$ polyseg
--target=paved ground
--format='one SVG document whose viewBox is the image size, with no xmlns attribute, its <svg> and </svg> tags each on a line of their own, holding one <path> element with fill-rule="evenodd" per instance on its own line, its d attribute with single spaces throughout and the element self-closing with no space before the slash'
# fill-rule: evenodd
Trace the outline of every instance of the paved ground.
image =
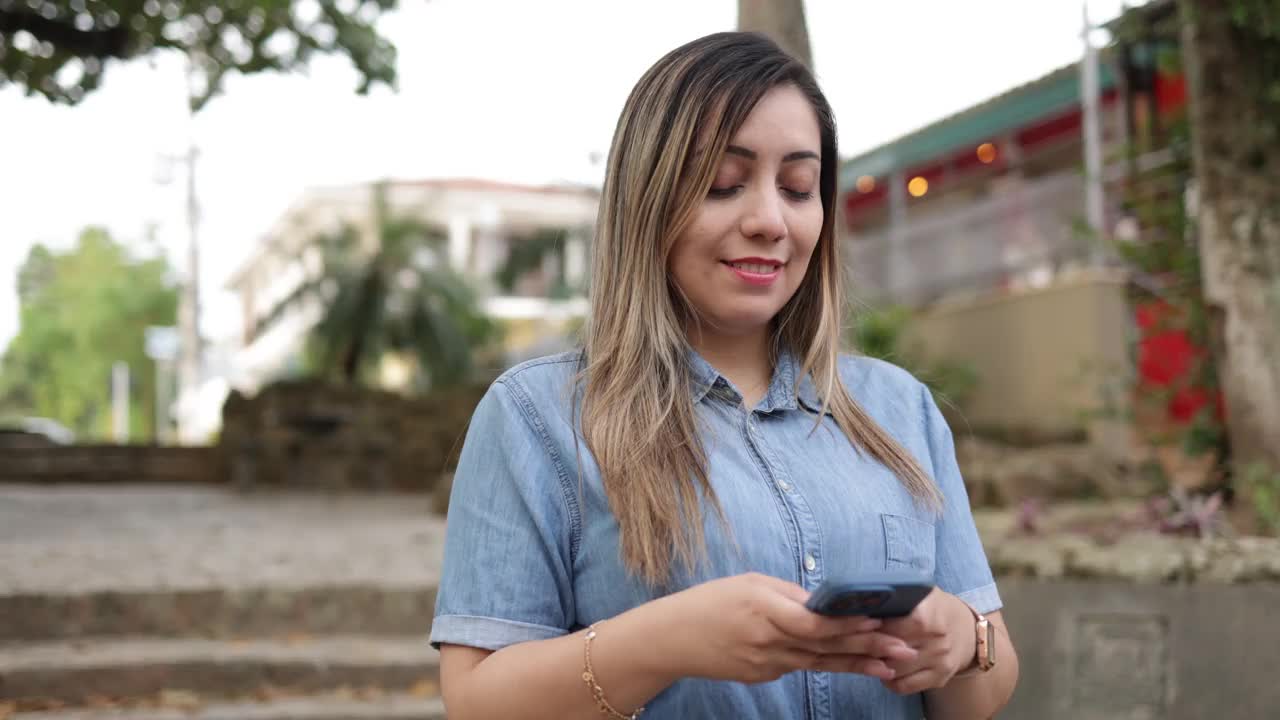
<svg viewBox="0 0 1280 720">
<path fill-rule="evenodd" d="M 332 584 L 419 585 L 437 580 L 442 552 L 443 521 L 429 511 L 429 497 L 421 495 L 350 495 L 321 497 L 314 494 L 239 494 L 211 487 L 104 486 L 53 486 L 0 485 L 0 594 L 121 590 L 280 587 Z"/>
</svg>

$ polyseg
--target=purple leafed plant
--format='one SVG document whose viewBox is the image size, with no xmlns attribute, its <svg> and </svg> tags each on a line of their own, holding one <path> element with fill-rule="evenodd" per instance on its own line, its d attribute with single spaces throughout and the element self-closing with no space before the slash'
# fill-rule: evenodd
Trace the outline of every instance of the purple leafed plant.
<svg viewBox="0 0 1280 720">
<path fill-rule="evenodd" d="M 1193 536 L 1207 538 L 1230 534 L 1230 528 L 1222 509 L 1223 499 L 1221 491 L 1206 495 L 1191 494 L 1182 489 L 1174 489 L 1168 495 L 1150 499 L 1145 507 L 1149 523 L 1161 533 Z"/>
</svg>

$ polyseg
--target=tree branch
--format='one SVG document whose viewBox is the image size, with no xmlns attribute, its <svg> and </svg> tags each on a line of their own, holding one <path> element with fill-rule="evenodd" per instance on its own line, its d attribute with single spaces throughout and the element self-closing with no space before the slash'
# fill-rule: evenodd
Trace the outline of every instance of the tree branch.
<svg viewBox="0 0 1280 720">
<path fill-rule="evenodd" d="M 58 48 L 78 57 L 115 58 L 125 58 L 129 56 L 130 33 L 122 24 L 116 27 L 83 31 L 66 21 L 47 19 L 20 6 L 8 6 L 0 9 L 0 35 L 11 36 L 23 29 L 41 41 L 48 41 Z"/>
</svg>

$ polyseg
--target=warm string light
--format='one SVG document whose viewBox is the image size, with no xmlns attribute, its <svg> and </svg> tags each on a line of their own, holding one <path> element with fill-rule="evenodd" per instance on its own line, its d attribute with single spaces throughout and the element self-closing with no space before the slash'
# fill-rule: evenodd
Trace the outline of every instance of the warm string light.
<svg viewBox="0 0 1280 720">
<path fill-rule="evenodd" d="M 876 181 L 874 177 L 867 175 L 863 175 L 858 178 L 855 184 L 856 189 L 863 194 L 869 193 L 875 190 L 876 186 Z"/>
<path fill-rule="evenodd" d="M 990 164 L 996 159 L 997 153 L 996 147 L 991 143 L 982 143 L 976 150 L 976 155 L 979 161 L 985 164 Z"/>
<path fill-rule="evenodd" d="M 908 191 L 912 196 L 917 198 L 922 197 L 928 192 L 929 186 L 927 179 L 921 176 L 916 176 L 909 181 L 907 187 Z"/>
</svg>

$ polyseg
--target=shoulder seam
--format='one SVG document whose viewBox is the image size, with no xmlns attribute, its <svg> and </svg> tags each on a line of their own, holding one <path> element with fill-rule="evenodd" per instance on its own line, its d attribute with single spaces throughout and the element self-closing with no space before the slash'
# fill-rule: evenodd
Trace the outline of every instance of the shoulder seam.
<svg viewBox="0 0 1280 720">
<path fill-rule="evenodd" d="M 515 380 L 515 375 L 500 377 L 494 384 L 500 384 L 508 390 L 517 402 L 526 421 L 537 434 L 544 450 L 552 460 L 561 489 L 561 497 L 570 519 L 570 573 L 576 564 L 581 538 L 581 515 L 575 492 L 571 492 L 572 488 L 565 466 L 551 441 L 546 425 L 532 400 L 519 382 Z M 537 364 L 568 362 L 568 360 L 544 359 Z"/>
<path fill-rule="evenodd" d="M 546 365 L 559 364 L 575 364 L 579 361 L 577 352 L 570 351 L 565 353 L 528 360 L 506 371 L 498 378 L 498 382 L 516 378 L 529 370 Z"/>
</svg>

